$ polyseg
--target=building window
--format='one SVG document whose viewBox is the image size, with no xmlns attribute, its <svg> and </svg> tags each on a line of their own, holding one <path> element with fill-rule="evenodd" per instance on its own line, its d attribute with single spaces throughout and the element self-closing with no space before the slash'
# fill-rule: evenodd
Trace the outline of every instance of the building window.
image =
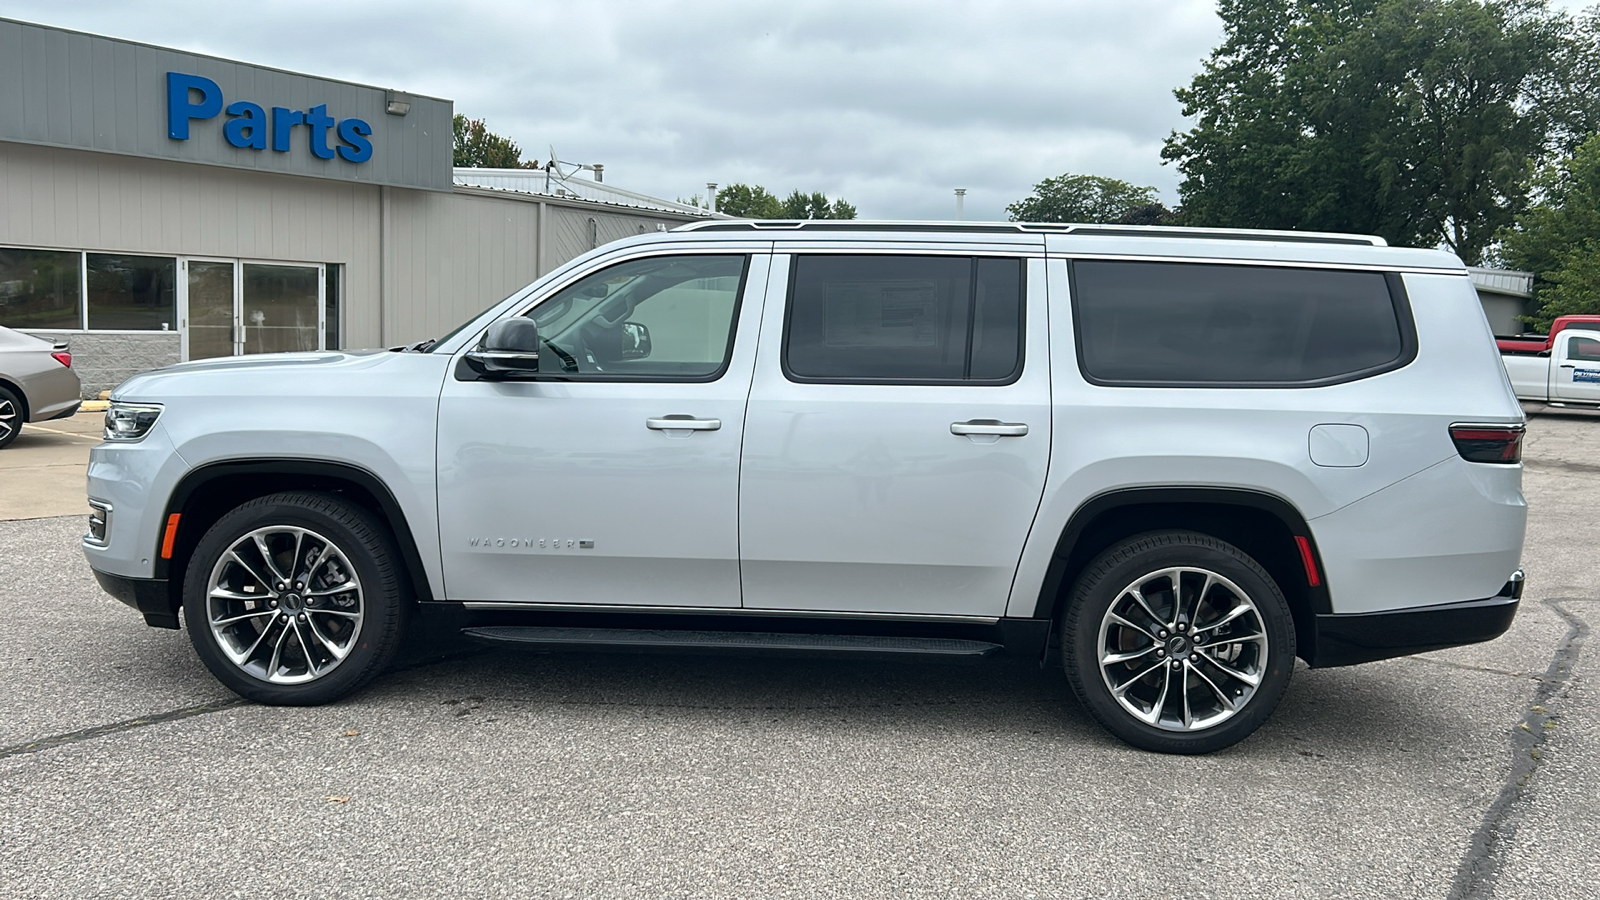
<svg viewBox="0 0 1600 900">
<path fill-rule="evenodd" d="M 87 258 L 87 325 L 90 330 L 172 331 L 176 323 L 175 308 L 176 258 L 88 253 Z"/>
<path fill-rule="evenodd" d="M 340 278 L 343 266 L 339 264 L 326 264 L 325 272 L 324 348 L 328 350 L 340 349 L 340 312 L 341 308 L 340 297 L 341 282 Z"/>
<path fill-rule="evenodd" d="M 78 329 L 82 327 L 80 308 L 81 256 L 79 252 L 0 248 L 0 326 L 21 329 Z"/>
</svg>

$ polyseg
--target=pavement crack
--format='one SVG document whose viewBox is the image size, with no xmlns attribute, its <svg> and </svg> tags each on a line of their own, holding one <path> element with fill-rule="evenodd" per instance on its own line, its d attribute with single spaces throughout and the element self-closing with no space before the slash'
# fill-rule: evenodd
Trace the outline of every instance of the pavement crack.
<svg viewBox="0 0 1600 900">
<path fill-rule="evenodd" d="M 91 727 L 15 745 L 0 748 L 0 759 L 54 748 L 95 739 L 135 729 L 212 713 L 239 706 L 247 701 L 236 698 L 189 706 L 119 722 Z"/>
<path fill-rule="evenodd" d="M 1590 630 L 1587 622 L 1568 611 L 1558 600 L 1546 600 L 1546 604 L 1569 625 L 1569 630 L 1558 645 L 1544 676 L 1540 679 L 1523 720 L 1510 730 L 1511 766 L 1496 800 L 1486 811 L 1483 821 L 1471 837 L 1468 850 L 1460 863 L 1449 897 L 1453 900 L 1476 900 L 1492 896 L 1499 869 L 1516 834 L 1518 813 L 1523 802 L 1531 793 L 1535 779 L 1544 762 L 1544 746 L 1560 717 L 1554 707 L 1567 693 L 1575 666 Z"/>
<path fill-rule="evenodd" d="M 1545 680 L 1544 676 L 1523 672 L 1519 672 L 1503 669 L 1468 664 L 1424 656 L 1413 657 L 1413 661 L 1419 662 L 1462 670 L 1502 676 L 1536 682 Z"/>
<path fill-rule="evenodd" d="M 1585 474 L 1593 474 L 1600 473 L 1600 465 L 1587 463 L 1574 462 L 1563 460 L 1530 460 L 1524 459 L 1524 465 L 1536 469 L 1556 469 Z"/>
</svg>

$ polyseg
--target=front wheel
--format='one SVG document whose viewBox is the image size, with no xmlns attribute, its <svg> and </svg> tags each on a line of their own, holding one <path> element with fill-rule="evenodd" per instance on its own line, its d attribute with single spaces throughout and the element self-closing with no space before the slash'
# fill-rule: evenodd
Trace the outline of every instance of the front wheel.
<svg viewBox="0 0 1600 900">
<path fill-rule="evenodd" d="M 1063 622 L 1062 643 L 1066 673 L 1077 697 L 1106 729 L 1125 741 L 1146 750 L 1184 754 L 1205 753 L 1235 744 L 1256 730 L 1274 710 L 1287 687 L 1296 654 L 1292 614 L 1277 584 L 1254 560 L 1233 545 L 1199 533 L 1170 531 L 1139 535 L 1110 548 L 1089 564 L 1075 585 Z"/>
<path fill-rule="evenodd" d="M 258 702 L 280 705 L 314 705 L 333 701 L 359 688 L 389 664 L 399 646 L 407 609 L 403 594 L 404 580 L 387 530 L 366 511 L 330 494 L 291 491 L 249 501 L 223 516 L 200 540 L 186 570 L 183 599 L 186 627 L 198 655 L 212 673 L 235 693 Z"/>
</svg>

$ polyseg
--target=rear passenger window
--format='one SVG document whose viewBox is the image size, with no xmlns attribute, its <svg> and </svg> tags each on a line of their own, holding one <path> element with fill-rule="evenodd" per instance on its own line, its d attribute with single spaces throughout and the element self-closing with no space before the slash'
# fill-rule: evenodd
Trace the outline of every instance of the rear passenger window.
<svg viewBox="0 0 1600 900">
<path fill-rule="evenodd" d="M 1398 276 L 1364 272 L 1187 263 L 1155 263 L 1081 260 L 1073 263 L 1073 300 L 1081 369 L 1091 382 L 1116 385 L 1279 386 L 1331 383 L 1374 374 L 1404 365 L 1415 355 L 1414 333 Z"/>
<path fill-rule="evenodd" d="M 787 375 L 797 381 L 941 383 L 945 382 L 1010 383 L 1020 373 L 1023 314 L 1022 261 L 1018 259 L 932 256 L 800 255 L 793 264 L 783 364 Z"/>
</svg>

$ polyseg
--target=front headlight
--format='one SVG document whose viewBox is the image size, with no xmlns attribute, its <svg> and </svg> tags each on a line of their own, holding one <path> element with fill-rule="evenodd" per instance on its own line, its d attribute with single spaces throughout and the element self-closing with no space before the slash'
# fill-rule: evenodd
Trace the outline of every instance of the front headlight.
<svg viewBox="0 0 1600 900">
<path fill-rule="evenodd" d="M 112 401 L 105 413 L 103 440 L 111 442 L 135 442 L 143 439 L 155 424 L 162 410 L 159 404 Z"/>
</svg>

